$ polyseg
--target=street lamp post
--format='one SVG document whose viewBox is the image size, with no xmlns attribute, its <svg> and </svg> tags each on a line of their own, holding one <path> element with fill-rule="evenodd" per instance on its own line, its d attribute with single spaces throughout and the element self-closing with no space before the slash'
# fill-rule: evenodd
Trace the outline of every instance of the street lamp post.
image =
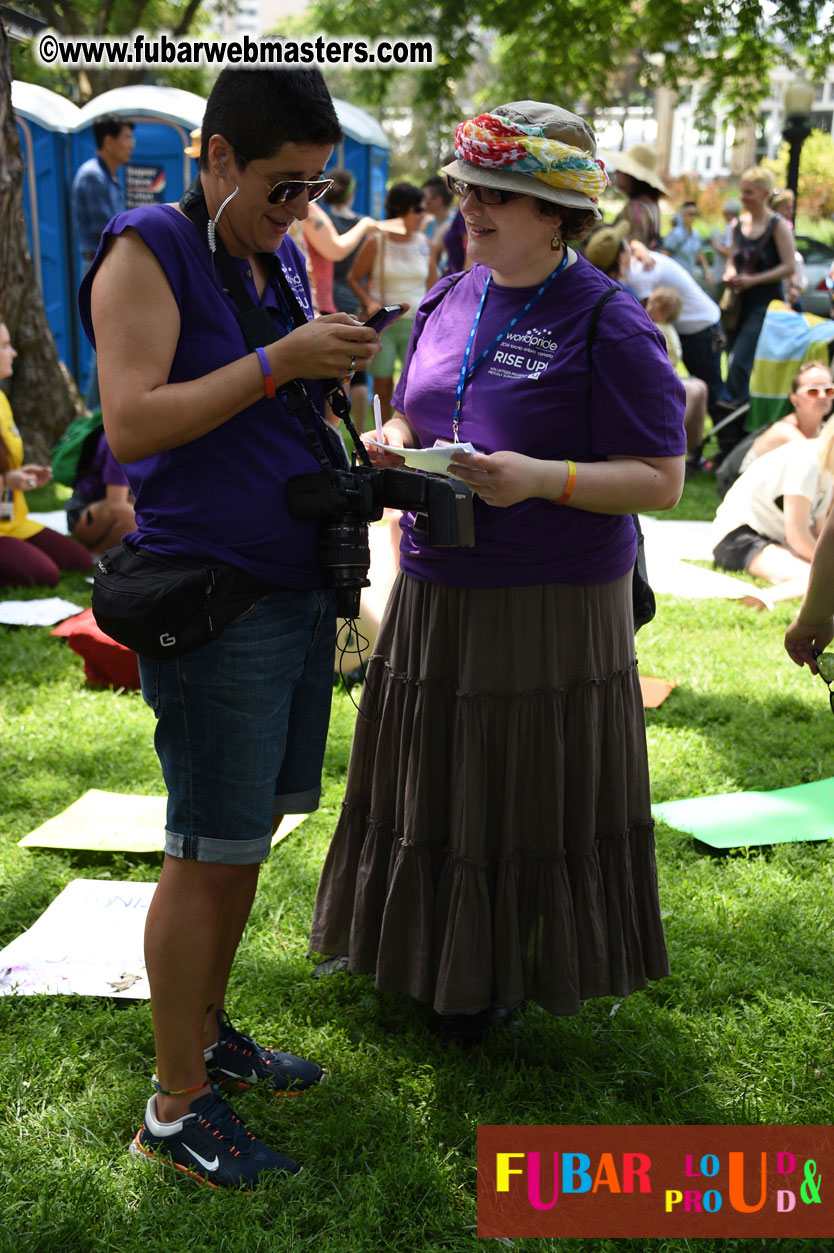
<svg viewBox="0 0 834 1253">
<path fill-rule="evenodd" d="M 786 183 L 787 189 L 794 193 L 795 203 L 798 198 L 798 183 L 801 148 L 811 132 L 810 121 L 811 110 L 814 99 L 814 86 L 805 82 L 797 81 L 790 84 L 785 91 L 784 99 L 786 122 L 782 134 L 790 149 Z"/>
</svg>

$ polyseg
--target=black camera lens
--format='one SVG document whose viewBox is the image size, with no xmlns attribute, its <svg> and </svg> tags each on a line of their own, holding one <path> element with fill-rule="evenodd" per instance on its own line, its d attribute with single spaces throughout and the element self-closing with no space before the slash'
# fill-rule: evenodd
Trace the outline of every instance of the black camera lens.
<svg viewBox="0 0 834 1253">
<path fill-rule="evenodd" d="M 326 584 L 336 589 L 338 614 L 342 617 L 355 618 L 359 615 L 361 587 L 369 586 L 367 575 L 370 563 L 370 554 L 367 525 L 349 516 L 340 521 L 322 526 L 319 542 L 319 560 L 326 573 Z"/>
<path fill-rule="evenodd" d="M 322 566 L 332 572 L 332 585 L 336 586 L 354 581 L 358 575 L 361 580 L 360 586 L 367 585 L 366 575 L 370 564 L 370 555 L 367 526 L 349 517 L 341 521 L 322 527 L 319 543 L 319 558 Z"/>
</svg>

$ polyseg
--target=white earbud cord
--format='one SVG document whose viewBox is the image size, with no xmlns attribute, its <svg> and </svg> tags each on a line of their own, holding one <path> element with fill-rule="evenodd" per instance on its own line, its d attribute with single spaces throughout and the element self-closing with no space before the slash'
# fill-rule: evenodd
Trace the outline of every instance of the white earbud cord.
<svg viewBox="0 0 834 1253">
<path fill-rule="evenodd" d="M 225 208 L 232 199 L 238 194 L 239 186 L 236 186 L 232 192 L 224 199 L 213 219 L 210 218 L 207 225 L 207 240 L 209 248 L 213 255 L 216 251 L 216 230 L 217 224 Z"/>
</svg>

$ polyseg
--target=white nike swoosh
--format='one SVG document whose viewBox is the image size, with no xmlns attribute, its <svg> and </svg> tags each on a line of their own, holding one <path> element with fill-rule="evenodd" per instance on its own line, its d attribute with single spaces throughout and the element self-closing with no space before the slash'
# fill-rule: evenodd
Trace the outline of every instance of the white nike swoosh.
<svg viewBox="0 0 834 1253">
<path fill-rule="evenodd" d="M 189 1146 L 185 1144 L 182 1146 L 206 1169 L 213 1172 L 219 1167 L 219 1156 L 215 1156 L 214 1161 L 209 1161 L 204 1158 Z"/>
<path fill-rule="evenodd" d="M 239 1082 L 255 1084 L 259 1081 L 259 1075 L 254 1069 L 247 1075 L 239 1074 L 226 1070 L 221 1072 L 230 1078 Z"/>
</svg>

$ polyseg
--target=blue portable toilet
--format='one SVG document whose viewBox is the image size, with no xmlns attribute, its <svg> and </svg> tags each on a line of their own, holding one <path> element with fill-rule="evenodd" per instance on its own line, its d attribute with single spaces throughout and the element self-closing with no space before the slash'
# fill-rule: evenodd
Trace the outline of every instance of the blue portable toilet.
<svg viewBox="0 0 834 1253">
<path fill-rule="evenodd" d="M 70 187 L 75 172 L 83 162 L 95 155 L 93 123 L 105 114 L 115 114 L 134 124 L 135 148 L 130 162 L 120 168 L 117 175 L 125 190 L 126 205 L 128 209 L 145 204 L 177 202 L 197 173 L 197 162 L 184 153 L 190 142 L 190 130 L 201 126 L 206 100 L 193 93 L 163 86 L 135 85 L 112 90 L 94 98 L 79 110 L 71 142 L 71 166 Z M 80 345 L 79 380 L 84 386 L 91 350 L 76 315 Z M 85 271 L 80 251 L 74 243 L 72 251 L 75 274 L 75 293 Z"/>
<path fill-rule="evenodd" d="M 103 114 L 114 113 L 133 123 L 136 142 L 131 162 L 117 173 L 125 189 L 127 208 L 149 203 L 177 201 L 198 172 L 198 162 L 185 154 L 192 130 L 202 125 L 206 101 L 192 93 L 162 86 L 140 85 L 116 89 L 98 96 L 81 109 L 60 95 L 37 85 L 16 80 L 12 85 L 12 100 L 25 161 L 24 204 L 31 250 L 58 353 L 83 390 L 86 382 L 91 350 L 77 315 L 77 291 L 85 267 L 74 237 L 71 209 L 71 185 L 77 168 L 96 153 L 92 123 Z M 389 143 L 379 123 L 366 111 L 339 99 L 333 101 L 345 136 L 328 164 L 348 168 L 358 181 L 354 207 L 360 213 L 383 217 Z"/>
<path fill-rule="evenodd" d="M 380 124 L 367 111 L 335 97 L 333 102 L 345 137 L 342 143 L 336 148 L 329 164 L 330 168 L 346 168 L 354 175 L 357 185 L 353 203 L 354 210 L 361 215 L 366 214 L 378 219 L 383 218 L 387 175 L 389 142 Z"/>
<path fill-rule="evenodd" d="M 12 105 L 19 132 L 24 163 L 23 202 L 29 247 L 58 354 L 71 374 L 78 375 L 78 345 L 75 314 L 75 291 L 72 285 L 72 227 L 69 206 L 69 134 L 75 126 L 80 111 L 76 105 L 58 94 L 39 85 L 16 80 L 12 84 Z"/>
</svg>

